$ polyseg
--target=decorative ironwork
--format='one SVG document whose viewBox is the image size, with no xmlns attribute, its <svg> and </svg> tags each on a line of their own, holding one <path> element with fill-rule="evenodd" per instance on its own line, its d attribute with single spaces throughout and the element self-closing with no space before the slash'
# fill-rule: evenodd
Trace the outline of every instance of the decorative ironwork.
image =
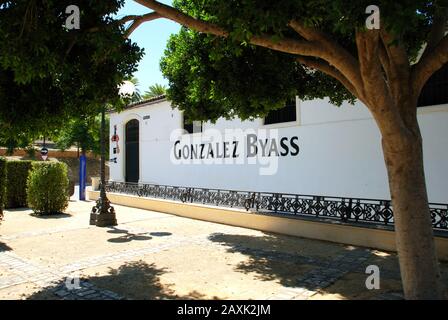
<svg viewBox="0 0 448 320">
<path fill-rule="evenodd" d="M 110 202 L 107 197 L 106 191 L 107 183 L 106 185 L 105 164 L 106 160 L 105 151 L 105 139 L 106 135 L 105 130 L 106 129 L 105 124 L 105 107 L 103 106 L 101 113 L 101 132 L 100 136 L 101 142 L 101 171 L 100 196 L 95 205 L 92 209 L 90 216 L 90 225 L 95 225 L 99 227 L 106 227 L 118 225 L 117 224 L 116 216 L 114 208 L 110 204 Z"/>
<path fill-rule="evenodd" d="M 337 197 L 258 192 L 227 190 L 145 184 L 113 182 L 109 182 L 106 187 L 107 192 L 121 193 L 135 195 L 141 197 L 151 197 L 183 202 L 244 209 L 264 213 L 274 213 L 286 216 L 304 217 L 335 220 L 350 223 L 356 223 L 373 226 L 377 225 L 390 226 L 394 225 L 392 201 L 383 200 Z M 448 231 L 448 204 L 430 204 L 430 211 L 434 230 Z"/>
</svg>

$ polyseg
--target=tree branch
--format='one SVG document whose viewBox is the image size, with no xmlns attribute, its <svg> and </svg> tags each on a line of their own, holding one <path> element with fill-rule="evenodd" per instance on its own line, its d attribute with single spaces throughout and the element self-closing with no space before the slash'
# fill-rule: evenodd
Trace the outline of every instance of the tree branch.
<svg viewBox="0 0 448 320">
<path fill-rule="evenodd" d="M 385 46 L 383 42 L 381 42 L 378 49 L 379 51 L 379 58 L 384 71 L 387 79 L 389 85 L 392 77 L 390 67 L 390 63 L 388 54 Z"/>
<path fill-rule="evenodd" d="M 420 60 L 417 64 L 413 65 L 411 72 L 411 80 L 412 88 L 414 93 L 419 95 L 424 86 L 431 76 L 438 70 L 448 63 L 448 35 L 444 35 L 446 36 L 435 46 L 433 50 L 427 52 Z"/>
<path fill-rule="evenodd" d="M 436 10 L 432 27 L 428 37 L 426 47 L 418 63 L 412 67 L 411 72 L 412 89 L 415 94 L 420 95 L 421 91 L 426 83 L 433 74 L 447 63 L 448 63 L 448 36 L 447 32 L 448 16 L 448 8 L 439 6 L 437 1 L 436 6 Z"/>
<path fill-rule="evenodd" d="M 436 11 L 434 17 L 433 26 L 432 24 L 431 30 L 428 36 L 428 39 L 425 50 L 422 56 L 423 57 L 429 52 L 435 48 L 436 46 L 444 36 L 447 30 L 448 16 L 448 8 L 439 7 L 436 3 Z"/>
<path fill-rule="evenodd" d="M 289 24 L 290 27 L 307 40 L 317 43 L 321 50 L 317 56 L 327 61 L 331 65 L 332 65 L 348 80 L 358 93 L 357 97 L 361 99 L 363 95 L 362 90 L 362 82 L 361 75 L 359 71 L 359 64 L 355 57 L 352 55 L 344 48 L 325 34 L 314 28 L 305 26 L 300 22 L 296 20 L 292 20 Z"/>
<path fill-rule="evenodd" d="M 129 28 L 125 31 L 125 38 L 126 38 L 139 26 L 143 23 L 149 21 L 156 20 L 154 19 L 162 18 L 162 16 L 157 13 L 153 12 L 143 15 L 129 15 L 117 20 L 115 20 L 110 24 L 113 25 L 117 25 L 124 24 L 128 22 L 133 21 L 133 22 Z M 86 31 L 91 33 L 100 31 L 103 28 L 107 26 L 103 26 L 102 28 L 98 27 L 92 27 Z"/>
<path fill-rule="evenodd" d="M 229 32 L 223 28 L 209 22 L 193 18 L 174 8 L 154 0 L 133 0 L 136 2 L 146 7 L 155 11 L 163 17 L 179 23 L 184 26 L 199 32 L 210 34 L 226 38 L 229 36 Z M 273 41 L 273 35 L 265 34 L 252 36 L 249 41 L 251 44 L 267 48 L 278 51 L 297 55 L 321 57 L 324 51 L 318 43 L 304 40 L 300 40 L 287 38 L 283 38 L 278 41 Z"/>
<path fill-rule="evenodd" d="M 357 97 L 362 101 L 363 97 L 358 93 L 356 89 L 346 77 L 340 72 L 335 68 L 325 61 L 321 60 L 318 60 L 307 57 L 298 56 L 296 59 L 298 62 L 308 67 L 313 69 L 318 70 L 332 77 L 337 80 L 352 94 Z"/>
<path fill-rule="evenodd" d="M 123 24 L 128 22 L 133 21 L 143 16 L 139 15 L 127 15 L 129 16 L 124 16 L 124 17 L 114 21 L 118 24 Z M 152 14 L 151 12 L 150 14 Z"/>
<path fill-rule="evenodd" d="M 399 110 L 394 107 L 394 102 L 391 96 L 383 74 L 379 55 L 380 35 L 379 31 L 373 30 L 368 31 L 356 31 L 356 41 L 360 65 L 360 70 L 364 86 L 366 92 L 374 93 L 376 94 L 370 94 L 366 97 L 367 101 L 367 106 L 375 119 L 379 127 L 383 137 L 393 135 L 397 130 L 396 125 L 400 126 L 404 128 L 404 123 L 399 114 Z"/>
<path fill-rule="evenodd" d="M 381 64 L 378 52 L 379 50 L 379 33 L 376 31 L 356 31 L 356 42 L 358 50 L 358 54 L 360 65 L 360 71 L 364 87 L 367 92 L 374 92 L 378 90 L 378 83 L 385 83 L 381 68 Z M 387 91 L 385 85 L 381 92 L 378 92 L 377 96 L 385 96 Z M 374 101 L 369 101 L 369 105 L 378 106 L 380 105 Z"/>
<path fill-rule="evenodd" d="M 136 2 L 148 8 L 153 10 L 159 14 L 163 17 L 176 22 L 191 29 L 201 32 L 223 37 L 228 37 L 229 33 L 224 29 L 214 24 L 205 21 L 199 20 L 189 16 L 178 10 L 168 5 L 163 4 L 157 1 L 151 0 L 133 0 Z"/>
<path fill-rule="evenodd" d="M 139 26 L 145 22 L 153 21 L 153 20 L 157 19 L 162 18 L 162 16 L 156 12 L 152 12 L 141 16 L 127 16 L 119 20 L 118 21 L 118 22 L 125 23 L 130 21 L 134 21 L 133 22 L 125 32 L 125 36 L 126 38 L 130 36 Z"/>
<path fill-rule="evenodd" d="M 383 27 L 380 31 L 380 35 L 382 46 L 380 44 L 380 60 L 387 58 L 389 67 L 386 73 L 389 90 L 395 106 L 399 109 L 402 115 L 408 114 L 406 108 L 413 105 L 407 102 L 412 101 L 412 92 L 410 89 L 410 62 L 405 48 L 401 45 L 401 40 L 387 31 Z M 386 52 L 386 57 L 382 57 L 381 47 L 384 47 Z M 410 90 L 405 90 L 406 87 Z"/>
<path fill-rule="evenodd" d="M 353 56 L 331 39 L 316 30 L 311 29 L 307 29 L 296 21 L 292 21 L 290 26 L 303 32 L 305 40 L 297 39 L 284 38 L 278 41 L 273 41 L 273 36 L 268 34 L 252 36 L 249 41 L 251 44 L 282 52 L 303 56 L 310 56 L 320 58 L 328 62 L 328 66 L 324 67 L 327 72 L 330 72 L 342 80 L 341 83 L 352 93 L 357 97 L 363 99 L 362 88 L 362 80 L 359 71 L 359 64 Z M 229 37 L 229 32 L 223 28 L 214 24 L 191 17 L 172 7 L 153 0 L 133 0 L 148 8 L 153 10 L 165 18 L 175 21 L 191 29 L 201 32 L 211 34 L 222 37 Z M 307 59 L 308 63 L 312 60 Z"/>
</svg>

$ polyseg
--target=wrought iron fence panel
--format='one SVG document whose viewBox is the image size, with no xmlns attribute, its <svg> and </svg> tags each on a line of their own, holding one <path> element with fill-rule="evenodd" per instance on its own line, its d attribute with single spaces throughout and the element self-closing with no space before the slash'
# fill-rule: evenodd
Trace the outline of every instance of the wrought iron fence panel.
<svg viewBox="0 0 448 320">
<path fill-rule="evenodd" d="M 430 207 L 431 217 L 434 228 L 437 229 L 448 230 L 448 205 L 436 204 L 431 206 Z"/>
<path fill-rule="evenodd" d="M 106 192 L 120 193 L 134 195 L 141 197 L 150 197 L 190 203 L 237 208 L 251 209 L 260 212 L 270 212 L 287 216 L 297 216 L 336 220 L 349 223 L 359 223 L 369 225 L 394 225 L 392 201 L 383 200 L 305 195 L 258 192 L 227 190 L 159 185 L 115 182 L 109 182 L 106 187 Z M 430 204 L 430 211 L 434 230 L 448 231 L 448 204 Z"/>
</svg>

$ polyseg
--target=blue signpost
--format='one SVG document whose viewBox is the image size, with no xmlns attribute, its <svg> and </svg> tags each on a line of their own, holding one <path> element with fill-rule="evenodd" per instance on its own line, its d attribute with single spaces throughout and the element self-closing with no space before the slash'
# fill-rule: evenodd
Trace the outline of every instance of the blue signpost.
<svg viewBox="0 0 448 320">
<path fill-rule="evenodd" d="M 86 170 L 87 163 L 86 162 L 86 156 L 81 154 L 80 158 L 79 177 L 79 200 L 84 201 L 86 200 L 86 181 L 87 177 Z"/>
</svg>

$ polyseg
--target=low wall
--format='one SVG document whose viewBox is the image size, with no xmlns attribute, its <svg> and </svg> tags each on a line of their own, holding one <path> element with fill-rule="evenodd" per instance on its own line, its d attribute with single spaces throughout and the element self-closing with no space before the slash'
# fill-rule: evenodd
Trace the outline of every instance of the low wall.
<svg viewBox="0 0 448 320">
<path fill-rule="evenodd" d="M 49 158 L 78 158 L 78 152 L 73 150 L 69 150 L 61 151 L 62 150 L 49 149 L 49 153 L 48 154 Z M 12 155 L 10 156 L 19 157 L 27 157 L 28 155 L 26 151 L 22 149 L 16 149 Z M 0 156 L 6 156 L 7 150 L 8 149 L 2 148 L 0 148 Z M 97 158 L 93 153 L 89 152 L 86 155 L 86 157 L 91 159 L 95 159 Z M 40 158 L 40 154 L 38 149 L 37 148 L 35 154 L 36 158 Z"/>
<path fill-rule="evenodd" d="M 340 243 L 373 248 L 389 251 L 396 251 L 395 235 L 393 231 L 374 228 L 359 227 L 333 222 L 323 222 L 255 213 L 244 210 L 187 203 L 151 198 L 141 198 L 137 196 L 112 193 L 108 193 L 108 198 L 112 203 L 120 205 L 166 213 L 194 219 L 253 229 L 268 232 Z M 448 261 L 448 238 L 435 236 L 436 247 L 440 260 Z M 98 191 L 87 190 L 89 200 L 95 200 L 100 196 Z"/>
</svg>

